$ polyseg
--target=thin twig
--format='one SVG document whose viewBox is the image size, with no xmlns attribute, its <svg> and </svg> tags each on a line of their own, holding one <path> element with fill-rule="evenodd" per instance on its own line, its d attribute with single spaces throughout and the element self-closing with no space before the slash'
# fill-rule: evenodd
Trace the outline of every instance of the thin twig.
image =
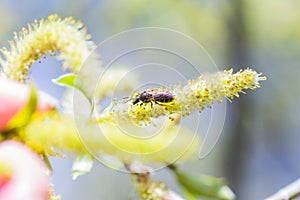
<svg viewBox="0 0 300 200">
<path fill-rule="evenodd" d="M 164 184 L 163 183 L 154 181 L 151 176 L 152 174 L 152 169 L 149 167 L 137 161 L 134 162 L 130 164 L 126 163 L 125 162 L 125 166 L 134 177 L 135 175 L 135 179 L 133 179 L 138 185 L 140 190 L 140 194 L 141 199 L 151 199 L 170 200 L 185 200 L 180 196 L 173 191 L 171 190 Z"/>
<path fill-rule="evenodd" d="M 279 190 L 278 192 L 267 198 L 265 199 L 268 200 L 290 200 L 295 199 L 295 198 L 300 196 L 300 179 L 298 179 L 298 180 Z"/>
</svg>

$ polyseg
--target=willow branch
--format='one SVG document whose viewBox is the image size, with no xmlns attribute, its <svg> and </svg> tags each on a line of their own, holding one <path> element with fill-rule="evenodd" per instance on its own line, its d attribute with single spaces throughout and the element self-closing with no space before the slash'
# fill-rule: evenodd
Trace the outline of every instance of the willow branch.
<svg viewBox="0 0 300 200">
<path fill-rule="evenodd" d="M 297 180 L 285 187 L 281 189 L 277 192 L 271 196 L 265 199 L 268 200 L 290 200 L 295 199 L 295 198 L 300 196 L 300 179 Z"/>
</svg>

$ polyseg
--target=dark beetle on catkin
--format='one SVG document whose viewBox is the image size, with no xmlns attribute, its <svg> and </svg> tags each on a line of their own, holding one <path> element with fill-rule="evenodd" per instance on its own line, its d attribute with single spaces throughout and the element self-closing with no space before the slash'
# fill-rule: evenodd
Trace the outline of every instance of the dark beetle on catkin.
<svg viewBox="0 0 300 200">
<path fill-rule="evenodd" d="M 141 106 L 144 103 L 151 103 L 151 107 L 153 104 L 154 103 L 160 105 L 167 105 L 173 102 L 175 98 L 173 94 L 170 92 L 162 89 L 156 88 L 152 89 L 148 89 L 134 95 L 132 104 L 134 105 L 140 102 L 141 102 Z"/>
</svg>

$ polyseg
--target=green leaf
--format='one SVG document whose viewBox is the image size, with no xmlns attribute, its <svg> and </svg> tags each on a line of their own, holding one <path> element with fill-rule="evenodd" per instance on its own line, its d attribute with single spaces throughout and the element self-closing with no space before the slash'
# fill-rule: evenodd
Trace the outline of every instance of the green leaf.
<svg viewBox="0 0 300 200">
<path fill-rule="evenodd" d="M 58 85 L 65 86 L 77 89 L 79 91 L 87 98 L 89 102 L 92 107 L 91 114 L 93 111 L 93 104 L 92 100 L 87 94 L 81 86 L 77 84 L 76 85 L 77 75 L 70 73 L 69 74 L 65 74 L 55 79 L 52 79 L 52 82 Z"/>
<path fill-rule="evenodd" d="M 223 200 L 231 200 L 235 198 L 234 194 L 229 187 L 225 184 L 223 179 L 205 175 L 201 175 L 189 174 L 180 170 L 176 169 L 174 169 L 174 171 L 178 181 L 184 189 L 186 192 L 188 199 L 195 199 L 195 197 L 200 196 L 211 198 L 215 198 Z"/>
<path fill-rule="evenodd" d="M 10 121 L 7 127 L 8 131 L 10 129 L 19 128 L 25 126 L 30 120 L 32 115 L 35 111 L 37 108 L 37 91 L 33 85 L 34 84 L 31 84 L 30 89 L 30 96 L 28 101 L 25 107 L 22 108 Z"/>
<path fill-rule="evenodd" d="M 91 169 L 93 165 L 93 161 L 94 161 L 92 156 L 88 154 L 80 154 L 82 155 L 78 155 L 74 163 L 73 162 L 72 171 L 72 176 L 74 181 L 78 176 L 80 176 L 90 172 Z"/>
<path fill-rule="evenodd" d="M 183 193 L 186 199 L 189 200 L 196 200 L 199 198 L 196 196 L 200 196 L 198 195 L 196 195 L 190 192 L 186 189 L 183 187 Z"/>
<path fill-rule="evenodd" d="M 45 163 L 48 167 L 48 168 L 52 174 L 53 169 L 49 159 L 47 155 L 44 153 L 42 153 L 42 156 Z"/>
<path fill-rule="evenodd" d="M 76 87 L 76 82 L 77 76 L 75 74 L 71 74 L 72 73 L 68 74 L 65 74 L 55 79 L 52 79 L 52 82 L 59 85 L 66 86 L 78 89 L 77 85 Z"/>
</svg>

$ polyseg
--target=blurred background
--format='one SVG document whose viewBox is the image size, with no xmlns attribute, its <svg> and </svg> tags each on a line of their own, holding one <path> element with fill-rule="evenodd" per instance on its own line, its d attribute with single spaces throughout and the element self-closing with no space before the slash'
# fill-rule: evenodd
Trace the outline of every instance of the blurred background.
<svg viewBox="0 0 300 200">
<path fill-rule="evenodd" d="M 72 16 L 84 23 L 96 44 L 115 34 L 128 29 L 149 26 L 168 28 L 181 32 L 193 38 L 207 50 L 220 69 L 228 69 L 232 67 L 236 70 L 251 67 L 267 76 L 268 80 L 262 83 L 262 88 L 254 92 L 250 91 L 232 104 L 227 104 L 227 115 L 224 128 L 219 142 L 210 154 L 204 159 L 183 164 L 181 167 L 192 172 L 203 173 L 225 178 L 232 189 L 236 194 L 238 199 L 248 200 L 265 198 L 300 176 L 299 118 L 300 86 L 299 82 L 300 70 L 300 11 L 300 1 L 296 0 L 193 0 L 180 1 L 176 0 L 153 1 L 139 0 L 119 0 L 113 1 L 105 0 L 85 0 L 71 1 L 45 0 L 41 1 L 33 0 L 22 1 L 16 0 L 0 0 L 0 45 L 9 47 L 7 40 L 13 39 L 13 32 L 19 32 L 22 27 L 36 19 L 45 18 L 50 14 L 56 13 L 62 17 Z M 79 200 L 84 199 L 94 200 L 103 199 L 134 199 L 134 194 L 129 177 L 125 174 L 111 170 L 100 164 L 96 164 L 91 173 L 72 181 L 71 174 L 72 159 L 54 158 L 52 160 L 54 171 L 53 180 L 56 192 L 62 195 L 64 199 Z M 51 84 L 51 79 L 61 75 L 60 64 L 53 57 L 48 57 L 32 67 L 31 77 L 37 84 L 39 88 L 58 98 L 62 96 L 63 88 Z M 180 192 L 174 178 L 168 171 L 160 170 L 155 176 Z"/>
</svg>

